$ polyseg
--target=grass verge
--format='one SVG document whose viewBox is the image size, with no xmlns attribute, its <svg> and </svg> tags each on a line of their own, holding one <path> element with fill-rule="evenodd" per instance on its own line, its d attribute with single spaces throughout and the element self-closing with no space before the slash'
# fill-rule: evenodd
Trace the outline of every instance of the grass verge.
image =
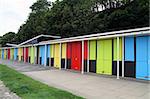
<svg viewBox="0 0 150 99">
<path fill-rule="evenodd" d="M 23 99 L 83 99 L 82 97 L 76 96 L 71 93 L 56 88 L 50 87 L 49 86 L 38 81 L 34 80 L 33 79 L 10 68 L 5 65 L 1 65 L 0 63 L 0 80 L 2 80 L 7 87 L 13 92 L 15 93 Z"/>
</svg>

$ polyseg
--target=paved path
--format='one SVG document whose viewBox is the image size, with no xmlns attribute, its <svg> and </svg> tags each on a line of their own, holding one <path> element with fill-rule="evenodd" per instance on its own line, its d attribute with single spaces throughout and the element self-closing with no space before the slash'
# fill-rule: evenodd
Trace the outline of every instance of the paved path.
<svg viewBox="0 0 150 99">
<path fill-rule="evenodd" d="M 27 64 L 22 63 L 12 62 L 8 61 L 0 60 L 0 64 L 1 63 L 8 65 L 13 68 L 20 71 L 25 74 L 33 78 L 51 86 L 52 86 L 69 91 L 77 95 L 79 95 L 89 99 L 149 99 L 150 95 L 150 86 L 149 82 L 137 81 L 120 79 L 118 80 L 115 78 L 111 76 L 109 77 L 106 76 L 106 77 L 99 75 L 91 75 L 87 74 L 83 75 L 82 74 L 68 71 L 55 69 L 51 69 L 43 67 L 35 66 Z M 25 67 L 31 67 L 27 69 Z"/>
<path fill-rule="evenodd" d="M 5 86 L 1 80 L 0 83 L 0 99 L 20 99 L 20 97 L 19 97 L 14 93 L 10 92 L 10 90 L 6 87 Z"/>
<path fill-rule="evenodd" d="M 46 67 L 39 65 L 32 65 L 28 63 L 20 62 L 15 61 L 3 60 L 0 59 L 0 64 L 5 64 L 12 68 L 16 69 L 17 71 L 24 72 L 37 71 L 49 70 L 50 68 L 51 67 Z"/>
</svg>

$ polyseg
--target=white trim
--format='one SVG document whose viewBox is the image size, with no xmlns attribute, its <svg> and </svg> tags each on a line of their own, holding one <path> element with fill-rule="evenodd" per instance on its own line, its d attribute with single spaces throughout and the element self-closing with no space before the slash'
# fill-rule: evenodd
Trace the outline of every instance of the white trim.
<svg viewBox="0 0 150 99">
<path fill-rule="evenodd" d="M 36 46 L 46 44 L 50 44 L 61 43 L 59 42 L 63 43 L 68 42 L 72 42 L 86 40 L 90 40 L 103 39 L 110 38 L 121 37 L 126 36 L 139 35 L 147 35 L 145 34 L 150 35 L 150 31 L 149 30 L 147 31 L 141 31 L 132 33 L 128 32 L 130 33 L 124 33 L 111 35 L 107 35 L 95 37 L 86 38 L 78 39 L 64 40 L 62 38 L 62 41 L 56 40 L 51 40 L 51 42 L 45 43 L 41 43 L 41 42 L 37 44 L 35 44 Z"/>
<path fill-rule="evenodd" d="M 122 77 L 124 77 L 124 37 L 122 37 Z"/>
<path fill-rule="evenodd" d="M 37 47 L 35 45 L 34 48 L 35 52 L 34 57 L 34 64 L 37 64 Z"/>
<path fill-rule="evenodd" d="M 44 60 L 45 60 L 44 63 L 45 68 L 47 64 L 46 65 L 47 61 L 47 45 L 45 45 L 45 53 L 44 53 L 45 55 Z"/>
<path fill-rule="evenodd" d="M 41 34 L 42 35 L 39 35 L 33 38 L 21 43 L 22 44 L 17 45 L 20 46 L 34 40 L 41 37 L 45 37 L 58 38 L 62 38 L 59 36 L 45 35 Z"/>
<path fill-rule="evenodd" d="M 60 68 L 59 68 L 61 71 L 61 63 L 62 51 L 62 45 L 61 42 L 59 48 L 60 46 L 60 61 L 59 59 L 60 63 Z"/>
<path fill-rule="evenodd" d="M 15 48 L 22 47 L 35 46 L 49 44 L 61 43 L 68 42 L 80 41 L 84 40 L 88 40 L 101 39 L 111 38 L 120 37 L 126 36 L 141 35 L 150 35 L 150 27 L 144 27 L 146 28 L 142 28 L 132 29 L 119 31 L 109 32 L 97 34 L 92 34 L 92 36 L 90 35 L 75 37 L 62 39 L 52 40 L 45 42 L 41 42 L 37 44 L 33 44 L 20 46 L 16 47 L 6 47 L 0 48 L 1 49 Z M 89 38 L 83 38 L 87 36 Z"/>
<path fill-rule="evenodd" d="M 82 66 L 81 73 L 84 74 L 84 39 L 82 42 Z"/>
<path fill-rule="evenodd" d="M 88 53 L 87 62 L 87 72 L 89 72 L 89 54 L 90 44 L 88 39 L 88 51 L 87 55 Z"/>
<path fill-rule="evenodd" d="M 66 42 L 65 47 L 66 52 L 65 61 L 65 69 L 67 69 L 67 44 Z"/>
<path fill-rule="evenodd" d="M 23 51 L 24 49 L 24 61 L 26 64 L 26 48 L 24 46 Z"/>
<path fill-rule="evenodd" d="M 67 69 L 67 56 L 65 59 L 65 69 Z"/>
<path fill-rule="evenodd" d="M 119 47 L 120 40 L 119 42 L 119 37 L 117 37 L 117 79 L 119 79 L 119 60 L 120 48 L 119 49 L 120 45 Z"/>
<path fill-rule="evenodd" d="M 6 45 L 14 47 L 17 47 L 19 45 L 15 44 L 6 43 Z"/>
<path fill-rule="evenodd" d="M 150 30 L 150 27 L 144 27 L 144 28 L 130 29 L 126 30 L 114 31 L 110 32 L 100 33 L 88 35 L 75 37 L 66 38 L 62 39 L 50 40 L 46 42 L 41 42 L 38 44 L 42 43 L 40 44 L 45 43 L 54 42 L 58 41 L 56 42 L 61 42 L 71 40 L 77 39 L 81 39 L 81 41 L 84 39 L 89 38 L 93 37 L 91 38 L 96 37 L 110 35 L 114 35 L 126 33 L 137 32 L 142 31 L 140 32 Z"/>
</svg>

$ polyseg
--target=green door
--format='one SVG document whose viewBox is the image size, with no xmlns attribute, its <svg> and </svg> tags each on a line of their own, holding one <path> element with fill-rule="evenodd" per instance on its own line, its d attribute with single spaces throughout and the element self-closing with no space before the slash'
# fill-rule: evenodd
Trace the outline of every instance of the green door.
<svg viewBox="0 0 150 99">
<path fill-rule="evenodd" d="M 90 60 L 96 60 L 96 40 L 92 40 L 91 42 L 90 40 Z"/>
<path fill-rule="evenodd" d="M 103 74 L 104 70 L 104 40 L 98 40 L 97 43 L 97 66 L 96 73 Z"/>
<path fill-rule="evenodd" d="M 104 74 L 106 74 L 111 75 L 112 73 L 112 40 L 105 40 L 104 43 Z"/>
<path fill-rule="evenodd" d="M 112 40 L 98 40 L 97 45 L 97 73 L 111 75 L 112 73 Z"/>
<path fill-rule="evenodd" d="M 89 53 L 90 51 L 89 56 L 90 56 L 89 59 L 90 57 L 89 64 L 89 71 L 95 73 L 96 73 L 96 42 L 98 41 L 94 40 L 90 40 L 92 41 L 89 41 L 90 45 L 90 47 L 89 51 L 90 49 Z"/>
<path fill-rule="evenodd" d="M 34 64 L 34 60 L 35 52 L 34 54 L 35 51 L 33 45 L 30 50 L 31 58 L 30 62 L 31 60 L 31 64 Z"/>
</svg>

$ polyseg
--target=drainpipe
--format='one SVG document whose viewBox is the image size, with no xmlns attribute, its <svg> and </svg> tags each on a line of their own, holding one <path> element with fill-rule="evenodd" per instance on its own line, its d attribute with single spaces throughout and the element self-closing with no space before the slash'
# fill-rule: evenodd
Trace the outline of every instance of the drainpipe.
<svg viewBox="0 0 150 99">
<path fill-rule="evenodd" d="M 89 72 L 89 50 L 90 46 L 89 41 L 88 39 L 88 50 L 87 55 L 88 53 L 87 60 L 87 72 Z"/>
<path fill-rule="evenodd" d="M 45 68 L 47 64 L 46 65 L 47 61 L 47 45 L 45 45 L 45 53 L 44 53 L 45 55 L 44 60 L 45 60 L 44 63 Z"/>
<path fill-rule="evenodd" d="M 65 69 L 67 69 L 67 42 L 66 44 L 66 53 L 65 64 Z"/>
<path fill-rule="evenodd" d="M 62 46 L 61 48 L 62 44 L 60 42 L 60 61 L 59 59 L 60 63 L 60 68 L 59 68 L 61 71 L 61 60 L 62 54 L 61 56 L 62 52 L 61 54 L 62 50 Z"/>
<path fill-rule="evenodd" d="M 52 50 L 51 47 L 53 45 L 50 45 L 50 52 L 49 63 L 50 68 L 51 66 L 51 53 L 52 55 L 51 50 Z"/>
<path fill-rule="evenodd" d="M 34 60 L 34 64 L 36 64 L 37 60 L 37 48 L 38 47 L 34 46 L 35 50 Z"/>
<path fill-rule="evenodd" d="M 24 46 L 23 50 L 24 48 L 24 62 L 26 62 L 26 48 Z"/>
<path fill-rule="evenodd" d="M 124 37 L 122 37 L 122 77 L 124 77 Z"/>
<path fill-rule="evenodd" d="M 119 37 L 117 37 L 117 79 L 119 79 Z"/>
<path fill-rule="evenodd" d="M 51 64 L 51 51 L 50 46 L 52 45 L 49 45 L 49 55 L 50 53 L 49 58 L 48 62 L 49 61 L 48 67 L 49 66 L 50 68 Z"/>
<path fill-rule="evenodd" d="M 82 42 L 82 66 L 81 73 L 84 74 L 84 39 Z"/>
</svg>

